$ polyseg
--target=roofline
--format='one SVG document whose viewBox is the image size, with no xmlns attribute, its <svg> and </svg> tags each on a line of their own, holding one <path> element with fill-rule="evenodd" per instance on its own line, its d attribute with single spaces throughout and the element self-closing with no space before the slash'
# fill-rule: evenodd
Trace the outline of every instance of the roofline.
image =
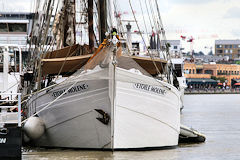
<svg viewBox="0 0 240 160">
<path fill-rule="evenodd" d="M 0 14 L 35 14 L 32 12 L 0 12 Z"/>
</svg>

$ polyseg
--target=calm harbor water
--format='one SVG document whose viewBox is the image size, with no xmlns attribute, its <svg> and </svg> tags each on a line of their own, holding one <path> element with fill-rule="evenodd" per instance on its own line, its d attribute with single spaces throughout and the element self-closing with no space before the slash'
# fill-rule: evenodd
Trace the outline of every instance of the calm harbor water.
<svg viewBox="0 0 240 160">
<path fill-rule="evenodd" d="M 181 116 L 182 123 L 197 130 L 206 135 L 207 139 L 205 143 L 193 144 L 181 144 L 176 149 L 145 151 L 118 151 L 113 153 L 108 151 L 88 151 L 74 150 L 52 149 L 32 149 L 29 151 L 23 153 L 23 160 L 73 160 L 124 160 L 128 159 L 135 160 L 203 160 L 239 160 L 240 158 L 240 94 L 216 94 L 212 95 L 186 95 L 184 105 L 185 107 Z"/>
</svg>

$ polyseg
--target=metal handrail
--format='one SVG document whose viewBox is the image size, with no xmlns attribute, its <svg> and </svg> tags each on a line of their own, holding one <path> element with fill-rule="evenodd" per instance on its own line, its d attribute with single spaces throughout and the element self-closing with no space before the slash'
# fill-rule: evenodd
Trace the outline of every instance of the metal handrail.
<svg viewBox="0 0 240 160">
<path fill-rule="evenodd" d="M 21 95 L 21 93 L 7 93 L 3 92 L 5 93 L 0 93 L 0 95 Z"/>
<path fill-rule="evenodd" d="M 18 102 L 18 105 L 12 106 L 11 105 L 7 106 L 6 103 L 4 106 L 0 106 L 0 108 L 11 109 L 9 108 L 14 108 L 14 107 L 18 108 L 17 117 L 18 117 L 17 119 L 18 127 L 21 127 L 21 93 L 0 93 L 0 95 L 8 95 L 12 96 L 13 95 L 17 95 L 17 100 L 0 100 L 0 102 Z M 14 112 L 4 112 L 0 113 L 1 118 L 0 116 L 1 119 L 3 114 L 5 116 L 9 115 L 13 115 L 14 113 L 17 114 Z M 6 121 L 3 123 L 8 123 L 7 121 Z M 8 122 L 10 123 L 14 123 L 15 122 Z M 0 123 L 2 123 L 4 122 L 1 122 L 0 120 Z"/>
</svg>

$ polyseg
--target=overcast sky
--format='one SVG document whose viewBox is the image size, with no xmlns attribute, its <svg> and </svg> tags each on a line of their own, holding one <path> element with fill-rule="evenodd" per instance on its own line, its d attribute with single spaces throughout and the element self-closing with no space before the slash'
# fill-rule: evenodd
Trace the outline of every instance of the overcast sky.
<svg viewBox="0 0 240 160">
<path fill-rule="evenodd" d="M 166 32 L 167 39 L 180 39 L 181 35 L 194 38 L 193 48 L 198 51 L 201 50 L 206 53 L 210 50 L 204 47 L 214 47 L 214 39 L 240 39 L 240 0 L 157 0 L 160 8 L 161 15 Z M 34 0 L 0 0 L 0 11 L 15 11 L 28 12 L 31 10 L 31 6 L 33 6 Z M 122 19 L 133 19 L 131 13 L 128 0 L 118 0 L 119 8 L 126 13 L 122 15 Z M 143 24 L 143 17 L 140 9 L 139 0 L 132 0 L 133 7 L 136 12 L 137 19 L 144 30 Z M 145 19 L 147 18 L 147 14 L 145 5 L 145 0 L 141 0 L 143 7 Z M 183 47 L 188 51 L 190 47 L 189 43 L 182 41 Z"/>
<path fill-rule="evenodd" d="M 193 47 L 197 51 L 201 50 L 205 52 L 205 53 L 209 52 L 211 46 L 214 48 L 214 39 L 240 39 L 240 0 L 158 0 L 159 5 L 162 19 L 166 32 L 167 39 L 180 39 L 181 35 L 194 38 Z M 142 17 L 141 10 L 136 9 L 141 5 L 137 4 L 138 0 L 130 0 L 133 4 L 134 10 L 136 10 L 136 14 L 139 14 L 138 18 L 140 22 Z M 127 8 L 128 0 L 121 0 L 120 6 L 122 4 L 121 8 L 125 10 L 130 10 Z M 182 40 L 183 47 L 188 51 L 190 48 L 190 44 Z M 145 0 L 141 0 L 142 5 L 145 5 Z"/>
</svg>

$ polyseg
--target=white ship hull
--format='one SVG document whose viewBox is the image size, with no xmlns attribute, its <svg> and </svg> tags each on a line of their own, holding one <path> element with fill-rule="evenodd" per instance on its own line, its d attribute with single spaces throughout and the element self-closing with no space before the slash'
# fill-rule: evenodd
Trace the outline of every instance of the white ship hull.
<svg viewBox="0 0 240 160">
<path fill-rule="evenodd" d="M 181 105 L 180 94 L 176 88 L 167 83 L 155 80 L 154 78 L 143 75 L 136 74 L 124 69 L 116 68 L 116 69 L 109 67 L 96 72 L 80 76 L 77 80 L 79 82 L 56 102 L 38 114 L 45 124 L 45 132 L 38 140 L 32 141 L 36 146 L 55 147 L 83 148 L 96 149 L 130 149 L 154 147 L 176 146 L 178 143 L 178 138 L 180 130 L 180 107 Z M 65 90 L 69 88 L 75 81 L 64 84 L 59 85 L 48 91 L 43 91 L 31 97 L 31 99 L 28 103 L 29 111 L 29 116 L 40 110 L 57 97 Z M 98 119 L 104 116 L 98 111 L 100 110 L 107 114 L 111 119 L 105 124 Z"/>
</svg>

